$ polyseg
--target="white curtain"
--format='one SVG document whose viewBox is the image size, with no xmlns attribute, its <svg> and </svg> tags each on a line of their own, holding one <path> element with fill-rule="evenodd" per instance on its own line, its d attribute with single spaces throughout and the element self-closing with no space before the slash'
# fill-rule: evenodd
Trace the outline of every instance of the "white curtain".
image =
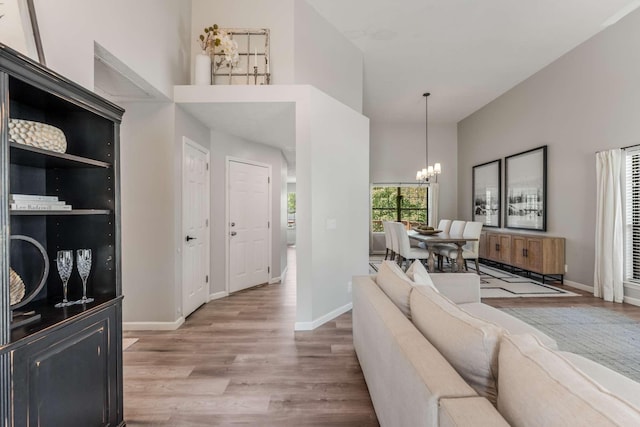
<svg viewBox="0 0 640 427">
<path fill-rule="evenodd" d="M 439 205 L 439 183 L 431 183 L 429 189 L 430 199 L 430 203 L 431 209 L 429 213 L 429 217 L 427 223 L 431 226 L 436 227 L 438 224 L 439 211 L 438 213 Z"/>
<path fill-rule="evenodd" d="M 617 149 L 596 153 L 596 225 L 595 248 L 594 296 L 602 298 L 607 301 L 623 302 L 623 249 L 624 245 L 623 226 L 621 167 L 622 163 L 622 150 Z"/>
</svg>

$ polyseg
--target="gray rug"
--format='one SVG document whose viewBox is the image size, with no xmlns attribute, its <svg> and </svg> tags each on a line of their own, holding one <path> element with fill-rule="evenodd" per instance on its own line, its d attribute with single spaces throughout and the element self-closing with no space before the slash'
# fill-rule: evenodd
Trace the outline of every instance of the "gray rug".
<svg viewBox="0 0 640 427">
<path fill-rule="evenodd" d="M 503 308 L 500 309 L 534 326 L 554 338 L 557 342 L 560 350 L 576 353 L 599 363 L 640 383 L 640 322 L 624 315 L 604 308 L 590 307 L 553 307 L 551 308 Z"/>
</svg>

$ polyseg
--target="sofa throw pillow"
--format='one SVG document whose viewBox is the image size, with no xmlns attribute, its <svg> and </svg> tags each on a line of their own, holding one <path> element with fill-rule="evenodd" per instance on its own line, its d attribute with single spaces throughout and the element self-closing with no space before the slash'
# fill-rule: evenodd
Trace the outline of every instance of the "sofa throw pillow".
<svg viewBox="0 0 640 427">
<path fill-rule="evenodd" d="M 410 307 L 412 315 L 412 321 L 417 328 L 439 351 L 465 380 L 479 395 L 487 398 L 493 405 L 497 404 L 498 357 L 500 338 L 506 332 L 499 326 L 476 318 L 467 313 L 445 297 L 429 287 L 421 286 L 410 294 Z"/>
<path fill-rule="evenodd" d="M 530 334 L 503 336 L 500 349 L 499 362 L 500 368 L 498 406 L 499 411 L 512 426 L 527 426 L 531 425 L 550 426 L 623 426 L 640 425 L 640 410 L 627 402 L 614 395 L 598 384 L 558 353 L 545 347 L 538 338 Z"/>
<path fill-rule="evenodd" d="M 379 268 L 376 278 L 376 282 L 381 289 L 387 296 L 400 310 L 410 320 L 411 316 L 409 305 L 409 300 L 410 294 L 413 288 L 413 284 L 399 266 L 394 261 L 383 261 Z"/>
<path fill-rule="evenodd" d="M 424 266 L 420 260 L 415 260 L 407 270 L 406 273 L 409 279 L 413 281 L 417 285 L 423 285 L 432 287 L 434 290 L 438 291 L 433 282 L 427 270 Z"/>
</svg>

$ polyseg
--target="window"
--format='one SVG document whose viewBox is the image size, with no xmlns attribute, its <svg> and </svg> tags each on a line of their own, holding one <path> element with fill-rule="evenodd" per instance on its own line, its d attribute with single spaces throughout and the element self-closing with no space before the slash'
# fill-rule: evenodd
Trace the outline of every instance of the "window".
<svg viewBox="0 0 640 427">
<path fill-rule="evenodd" d="M 626 175 L 625 184 L 625 247 L 624 251 L 625 255 L 625 280 L 633 281 L 640 283 L 640 148 L 625 150 L 626 158 L 625 171 Z"/>
<path fill-rule="evenodd" d="M 288 228 L 295 228 L 296 222 L 296 193 L 288 193 L 287 202 L 287 210 Z"/>
<path fill-rule="evenodd" d="M 407 185 L 405 186 L 373 186 L 371 193 L 371 202 L 372 210 L 371 214 L 372 222 L 371 227 L 373 232 L 383 232 L 382 221 L 395 221 L 407 223 L 425 223 L 427 220 L 427 201 L 428 191 L 426 186 Z"/>
</svg>

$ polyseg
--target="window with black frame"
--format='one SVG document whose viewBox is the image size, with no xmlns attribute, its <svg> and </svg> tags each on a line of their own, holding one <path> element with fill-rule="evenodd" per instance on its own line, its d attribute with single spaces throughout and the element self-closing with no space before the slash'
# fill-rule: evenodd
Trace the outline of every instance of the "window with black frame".
<svg viewBox="0 0 640 427">
<path fill-rule="evenodd" d="M 626 175 L 625 190 L 625 244 L 624 248 L 625 262 L 625 280 L 636 283 L 640 283 L 640 148 L 626 149 L 626 160 L 625 169 Z"/>
<path fill-rule="evenodd" d="M 420 223 L 426 223 L 428 216 L 428 205 L 427 201 L 428 191 L 428 187 L 424 186 L 407 185 L 405 186 L 373 186 L 371 190 L 371 202 L 372 210 L 371 214 L 372 222 L 371 227 L 373 232 L 383 232 L 382 221 L 393 221 L 402 222 L 408 225 Z"/>
</svg>

